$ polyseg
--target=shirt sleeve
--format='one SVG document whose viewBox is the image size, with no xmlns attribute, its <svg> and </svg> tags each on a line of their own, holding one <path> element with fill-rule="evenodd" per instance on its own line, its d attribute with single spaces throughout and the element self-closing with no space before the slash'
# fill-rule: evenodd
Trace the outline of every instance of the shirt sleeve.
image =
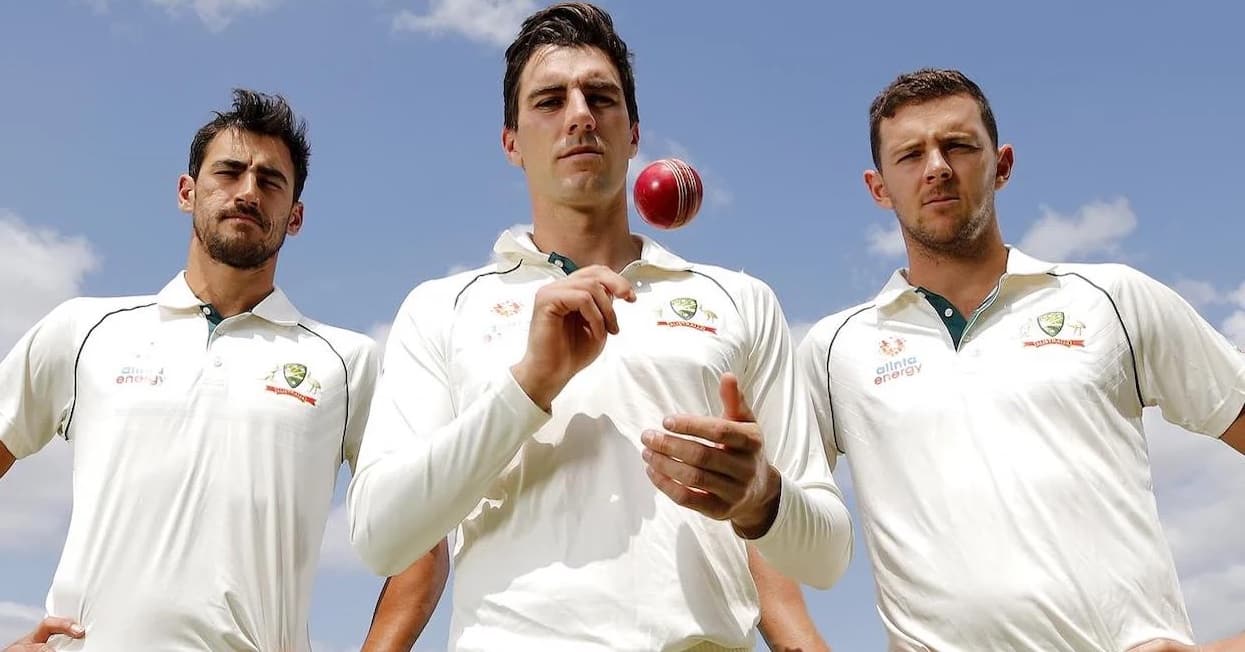
<svg viewBox="0 0 1245 652">
<path fill-rule="evenodd" d="M 852 532 L 849 512 L 831 473 L 824 448 L 812 417 L 809 399 L 796 375 L 788 326 L 772 289 L 755 280 L 752 295 L 740 307 L 753 332 L 755 344 L 743 382 L 747 394 L 766 439 L 766 451 L 772 463 L 783 477 L 778 514 L 768 533 L 752 542 L 765 558 L 784 575 L 818 588 L 829 588 L 841 577 L 852 557 Z"/>
<path fill-rule="evenodd" d="M 1245 403 L 1245 355 L 1217 331 L 1172 289 L 1136 270 L 1120 265 L 1121 274 L 1117 291 L 1120 315 L 1132 340 L 1142 401 L 1147 406 L 1160 406 L 1165 419 L 1190 431 L 1216 437 L 1221 436 L 1240 414 Z"/>
<path fill-rule="evenodd" d="M 348 367 L 349 404 L 347 408 L 347 421 L 343 453 L 353 475 L 357 467 L 358 455 L 368 419 L 370 407 L 373 399 L 379 364 L 377 347 L 369 337 L 365 346 L 360 347 Z"/>
<path fill-rule="evenodd" d="M 475 401 L 456 410 L 450 387 L 444 332 L 453 316 L 452 302 L 426 284 L 414 290 L 397 313 L 384 354 L 382 369 L 359 454 L 358 473 L 353 477 L 347 495 L 351 541 L 367 566 L 380 575 L 396 575 L 426 553 L 473 509 L 526 439 L 546 423 L 551 416 L 532 402 L 507 369 L 496 376 Z"/>
<path fill-rule="evenodd" d="M 819 336 L 825 323 L 824 321 L 811 329 L 799 346 L 795 355 L 798 379 L 802 388 L 808 395 L 811 406 L 811 415 L 821 437 L 823 447 L 826 452 L 830 468 L 835 469 L 837 457 L 841 450 L 835 431 L 829 381 L 828 361 L 829 347 Z"/>
<path fill-rule="evenodd" d="M 73 401 L 74 362 L 79 346 L 73 315 L 74 302 L 70 301 L 56 308 L 26 333 L 0 363 L 0 441 L 19 460 L 38 451 L 63 429 Z"/>
</svg>

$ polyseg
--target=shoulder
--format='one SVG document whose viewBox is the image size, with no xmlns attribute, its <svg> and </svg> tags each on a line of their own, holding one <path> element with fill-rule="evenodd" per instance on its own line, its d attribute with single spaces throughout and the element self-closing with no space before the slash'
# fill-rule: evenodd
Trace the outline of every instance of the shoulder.
<svg viewBox="0 0 1245 652">
<path fill-rule="evenodd" d="M 821 319 L 812 326 L 805 337 L 802 348 L 826 351 L 831 345 L 849 326 L 862 326 L 870 322 L 867 318 L 874 308 L 873 302 L 866 302 L 836 312 Z"/>
<path fill-rule="evenodd" d="M 138 295 L 115 297 L 77 297 L 62 302 L 46 315 L 40 323 L 40 329 L 44 331 L 55 332 L 80 339 L 97 326 L 110 317 L 155 307 L 155 297 L 151 295 Z"/>
<path fill-rule="evenodd" d="M 335 352 L 347 362 L 361 361 L 375 355 L 377 344 L 373 338 L 363 333 L 340 327 L 329 325 L 310 318 L 304 317 L 299 323 L 300 327 L 308 332 L 314 337 L 325 342 Z"/>
<path fill-rule="evenodd" d="M 1103 291 L 1110 293 L 1142 287 L 1161 286 L 1158 281 L 1138 269 L 1122 263 L 1058 263 L 1052 269 L 1051 274 L 1058 277 L 1074 277 Z"/>
<path fill-rule="evenodd" d="M 743 310 L 759 305 L 763 307 L 777 307 L 778 301 L 773 289 L 765 282 L 745 272 L 727 269 L 716 265 L 692 264 L 691 269 L 692 273 L 711 281 L 727 294 L 738 307 Z"/>
</svg>

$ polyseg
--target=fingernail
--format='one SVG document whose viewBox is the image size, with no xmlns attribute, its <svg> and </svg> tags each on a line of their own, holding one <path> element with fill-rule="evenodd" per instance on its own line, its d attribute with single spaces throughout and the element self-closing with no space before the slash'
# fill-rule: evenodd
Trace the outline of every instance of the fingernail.
<svg viewBox="0 0 1245 652">
<path fill-rule="evenodd" d="M 81 635 L 85 633 L 84 628 L 77 624 L 75 624 L 70 626 L 70 631 L 75 635 Z"/>
<path fill-rule="evenodd" d="M 667 417 L 663 420 L 662 424 L 665 429 L 670 430 L 674 429 L 675 420 L 671 417 Z"/>
<path fill-rule="evenodd" d="M 646 448 L 642 450 L 642 457 L 645 462 L 651 462 L 652 454 L 651 449 Z"/>
<path fill-rule="evenodd" d="M 641 440 L 643 444 L 647 445 L 651 444 L 655 436 L 653 432 L 648 430 L 644 430 L 641 435 Z"/>
</svg>

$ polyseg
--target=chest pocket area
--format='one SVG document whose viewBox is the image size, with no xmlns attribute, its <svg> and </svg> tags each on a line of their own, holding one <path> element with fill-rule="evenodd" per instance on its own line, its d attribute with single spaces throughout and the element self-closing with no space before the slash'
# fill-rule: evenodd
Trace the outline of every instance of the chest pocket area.
<svg viewBox="0 0 1245 652">
<path fill-rule="evenodd" d="M 323 456 L 340 454 L 345 425 L 347 394 L 345 373 L 340 360 L 336 358 L 316 357 L 305 362 L 289 361 L 279 358 L 243 364 L 229 379 L 228 399 L 219 411 L 220 422 L 235 436 L 268 438 L 276 448 L 301 454 Z"/>
</svg>

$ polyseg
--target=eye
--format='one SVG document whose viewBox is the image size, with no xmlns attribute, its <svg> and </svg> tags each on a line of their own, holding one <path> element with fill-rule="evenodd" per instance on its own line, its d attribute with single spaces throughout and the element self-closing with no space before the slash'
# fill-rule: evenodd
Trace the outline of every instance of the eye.
<svg viewBox="0 0 1245 652">
<path fill-rule="evenodd" d="M 536 105 L 537 108 L 544 109 L 553 109 L 561 106 L 562 102 L 561 98 L 550 97 L 540 100 Z"/>
<path fill-rule="evenodd" d="M 611 96 L 598 94 L 594 94 L 589 97 L 589 101 L 594 105 L 599 106 L 611 106 L 616 104 L 616 100 Z"/>
<path fill-rule="evenodd" d="M 902 154 L 897 160 L 901 162 L 912 160 L 920 156 L 920 152 L 915 150 Z"/>
</svg>

